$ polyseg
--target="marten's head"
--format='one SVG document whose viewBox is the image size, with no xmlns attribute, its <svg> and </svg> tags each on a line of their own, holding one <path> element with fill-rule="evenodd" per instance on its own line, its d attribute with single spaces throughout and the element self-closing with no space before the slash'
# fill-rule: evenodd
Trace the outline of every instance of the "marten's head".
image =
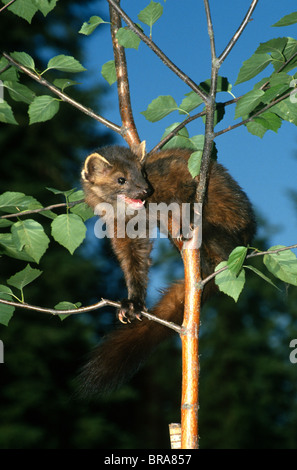
<svg viewBox="0 0 297 470">
<path fill-rule="evenodd" d="M 117 146 L 103 147 L 97 152 L 93 153 L 86 158 L 83 169 L 81 173 L 83 187 L 87 204 L 94 208 L 100 203 L 108 203 L 115 207 L 119 198 L 134 209 L 138 209 L 142 207 L 149 196 L 153 193 L 153 189 L 148 180 L 145 172 L 137 156 L 128 148 Z"/>
</svg>

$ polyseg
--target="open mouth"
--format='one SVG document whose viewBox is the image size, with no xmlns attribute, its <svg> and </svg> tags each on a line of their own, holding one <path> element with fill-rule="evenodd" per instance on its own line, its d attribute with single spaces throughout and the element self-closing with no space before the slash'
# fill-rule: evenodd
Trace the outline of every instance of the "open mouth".
<svg viewBox="0 0 297 470">
<path fill-rule="evenodd" d="M 143 207 L 144 207 L 145 201 L 145 200 L 138 199 L 134 199 L 130 198 L 129 197 L 124 195 L 120 195 L 120 198 L 124 200 L 126 204 L 130 206 L 134 209 L 139 209 Z"/>
</svg>

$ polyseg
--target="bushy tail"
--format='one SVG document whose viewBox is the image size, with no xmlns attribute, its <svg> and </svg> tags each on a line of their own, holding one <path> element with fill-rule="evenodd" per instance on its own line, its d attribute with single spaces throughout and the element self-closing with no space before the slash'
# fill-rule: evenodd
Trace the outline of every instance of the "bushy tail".
<svg viewBox="0 0 297 470">
<path fill-rule="evenodd" d="M 81 386 L 83 394 L 89 396 L 100 393 L 109 392 L 125 382 L 136 372 L 157 345 L 171 335 L 174 331 L 167 327 L 153 321 L 143 318 L 142 322 L 135 320 L 132 324 L 128 324 L 113 332 L 106 337 L 105 341 L 94 350 L 90 360 L 84 367 L 80 376 L 81 382 Z M 151 311 L 149 312 L 161 318 L 178 324 L 182 323 L 184 307 L 184 280 L 172 285 L 166 292 Z"/>
</svg>

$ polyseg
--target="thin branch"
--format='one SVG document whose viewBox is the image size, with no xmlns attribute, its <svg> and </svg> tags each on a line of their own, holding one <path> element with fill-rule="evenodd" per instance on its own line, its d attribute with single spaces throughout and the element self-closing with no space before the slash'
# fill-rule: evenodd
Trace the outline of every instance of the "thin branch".
<svg viewBox="0 0 297 470">
<path fill-rule="evenodd" d="M 209 36 L 210 40 L 211 54 L 212 60 L 215 60 L 216 58 L 215 45 L 215 41 L 213 27 L 211 17 L 210 9 L 208 0 L 204 0 L 204 4 L 205 8 L 207 21 L 208 31 Z"/>
<path fill-rule="evenodd" d="M 80 200 L 72 202 L 55 204 L 40 208 L 36 209 L 28 210 L 21 212 L 10 214 L 0 216 L 0 219 L 5 219 L 18 217 L 27 215 L 34 214 L 50 210 L 63 207 L 72 207 L 76 205 L 84 202 L 84 198 Z"/>
<path fill-rule="evenodd" d="M 121 19 L 119 14 L 110 4 L 110 17 L 111 33 L 117 78 L 117 85 L 119 102 L 119 106 L 122 122 L 122 134 L 130 147 L 133 148 L 141 143 L 135 124 L 131 105 L 127 66 L 126 61 L 125 51 L 124 47 L 119 44 L 116 36 L 117 32 L 121 27 Z M 115 1 L 119 4 L 120 0 Z"/>
<path fill-rule="evenodd" d="M 207 94 L 189 77 L 170 60 L 156 44 L 137 27 L 126 13 L 122 9 L 117 3 L 116 0 L 107 0 L 120 15 L 130 29 L 155 53 L 168 68 L 172 71 L 194 91 L 202 98 L 205 103 L 207 100 Z"/>
<path fill-rule="evenodd" d="M 215 54 L 214 38 L 213 33 L 213 27 L 210 12 L 208 0 L 204 0 L 207 20 L 208 30 L 210 38 L 211 50 L 212 57 L 211 78 L 210 90 L 206 104 L 205 138 L 200 173 L 196 193 L 196 201 L 199 203 L 203 203 L 206 190 L 208 176 L 211 156 L 214 138 L 214 114 L 216 106 L 216 100 L 217 78 L 220 65 Z"/>
<path fill-rule="evenodd" d="M 22 303 L 0 299 L 0 304 L 4 304 L 10 306 L 31 310 L 54 315 L 71 315 L 76 314 L 85 313 L 99 309 L 106 306 L 110 306 L 118 308 L 122 305 L 118 302 L 111 301 L 106 299 L 102 299 L 98 302 L 92 305 L 75 309 L 71 309 L 65 310 L 48 308 L 37 306 L 31 305 L 26 303 Z M 182 328 L 178 325 L 172 322 L 169 322 L 153 315 L 146 311 L 142 311 L 141 314 L 149 320 L 154 321 L 175 331 L 181 335 Z"/>
<path fill-rule="evenodd" d="M 225 49 L 219 57 L 218 59 L 221 65 L 234 46 L 250 20 L 252 14 L 258 2 L 258 0 L 253 0 L 249 8 L 247 13 L 244 18 L 241 24 L 236 32 L 233 36 L 228 44 Z"/>
<path fill-rule="evenodd" d="M 274 101 L 270 103 L 250 117 L 232 126 L 228 126 L 228 127 L 222 130 L 217 132 L 214 134 L 214 138 L 215 138 L 232 130 L 241 126 L 242 125 L 246 124 L 267 111 L 275 105 L 289 97 L 291 95 L 292 91 L 290 91 L 284 95 Z"/>
<path fill-rule="evenodd" d="M 193 121 L 206 114 L 206 110 L 201 112 L 187 118 L 181 123 L 176 127 L 153 148 L 147 155 L 147 157 L 156 152 L 160 149 L 172 138 L 182 129 L 188 124 Z"/>
<path fill-rule="evenodd" d="M 121 135 L 122 133 L 122 128 L 112 122 L 97 114 L 91 109 L 84 106 L 83 105 L 67 95 L 59 89 L 45 79 L 23 65 L 19 63 L 7 54 L 8 53 L 3 52 L 2 55 L 12 64 L 31 78 L 40 84 L 46 87 L 53 93 L 66 102 L 70 104 L 88 116 L 105 125 L 105 126 Z"/>
<path fill-rule="evenodd" d="M 3 11 L 15 2 L 17 0 L 12 0 L 10 1 L 6 4 L 0 9 L 0 13 Z"/>
</svg>

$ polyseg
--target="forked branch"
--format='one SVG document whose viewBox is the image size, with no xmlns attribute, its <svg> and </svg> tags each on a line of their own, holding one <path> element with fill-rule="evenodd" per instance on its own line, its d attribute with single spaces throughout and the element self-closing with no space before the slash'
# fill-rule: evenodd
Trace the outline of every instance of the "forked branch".
<svg viewBox="0 0 297 470">
<path fill-rule="evenodd" d="M 205 103 L 207 100 L 207 94 L 189 77 L 171 61 L 157 45 L 137 27 L 130 18 L 123 10 L 120 6 L 118 0 L 106 0 L 109 2 L 122 18 L 130 29 L 156 54 L 167 67 L 171 70 L 194 91 L 202 98 Z"/>
</svg>

